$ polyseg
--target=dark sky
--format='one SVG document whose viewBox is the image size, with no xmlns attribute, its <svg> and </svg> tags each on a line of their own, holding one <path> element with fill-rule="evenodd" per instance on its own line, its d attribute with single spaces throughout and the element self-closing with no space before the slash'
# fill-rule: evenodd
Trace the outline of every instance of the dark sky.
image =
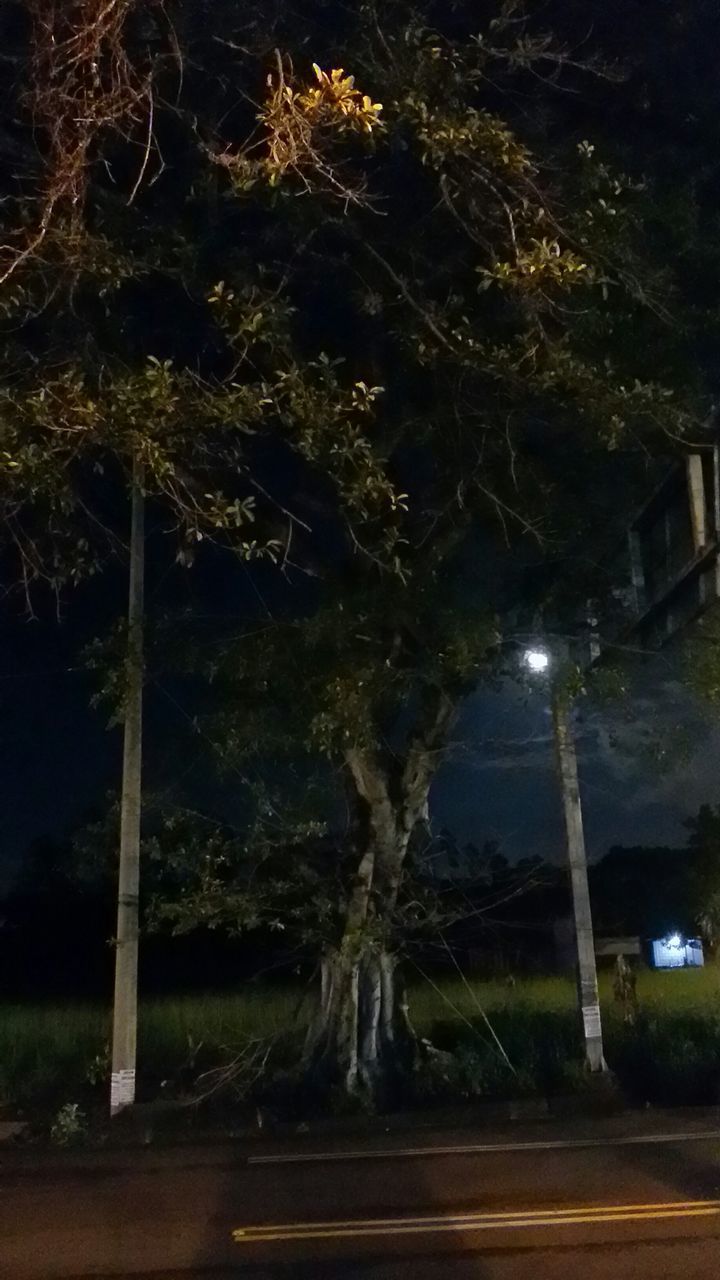
<svg viewBox="0 0 720 1280">
<path fill-rule="evenodd" d="M 0 643 L 0 738 L 3 764 L 0 773 L 0 885 L 7 886 L 31 840 L 43 835 L 63 836 L 103 806 L 105 794 L 118 784 L 121 732 L 106 729 L 106 714 L 88 708 L 94 682 L 79 662 L 77 647 L 99 627 L 96 606 L 88 613 L 80 599 L 72 623 L 18 622 L 6 625 Z M 659 654 L 638 672 L 631 701 L 602 713 L 583 710 L 577 727 L 589 856 L 601 857 L 613 843 L 684 844 L 683 819 L 697 812 L 703 802 L 720 802 L 720 732 L 693 704 L 681 682 L 679 659 Z M 533 853 L 556 860 L 563 856 L 563 836 L 547 700 L 543 691 L 527 696 L 510 686 L 505 692 L 478 693 L 466 703 L 455 733 L 453 747 L 432 789 L 431 806 L 434 827 L 449 829 L 461 842 L 494 839 L 510 859 Z M 190 788 L 209 774 L 207 758 L 213 749 L 191 732 L 182 703 L 165 684 L 148 690 L 147 778 L 152 787 L 180 784 Z M 665 767 L 650 757 L 645 732 L 649 729 L 656 745 L 676 741 L 679 722 L 690 740 L 690 755 L 673 750 Z M 228 601 L 228 605 L 250 610 L 249 600 Z M 212 788 L 203 783 L 204 799 Z"/>
<path fill-rule="evenodd" d="M 581 707 L 576 726 L 588 855 L 598 859 L 614 844 L 683 845 L 688 837 L 681 823 L 704 803 L 720 803 L 720 720 L 716 726 L 709 711 L 695 703 L 683 685 L 680 655 L 658 654 L 636 672 L 630 699 L 602 710 Z M 436 782 L 432 805 L 435 822 L 448 827 L 462 840 L 495 839 L 509 858 L 533 854 L 556 860 L 563 856 L 563 825 L 556 777 L 550 714 L 546 696 L 540 692 L 528 697 L 510 688 L 504 694 L 478 694 L 467 701 L 456 735 L 456 747 Z"/>
<path fill-rule="evenodd" d="M 0 647 L 0 884 L 6 881 L 32 839 L 45 834 L 60 835 L 80 820 L 87 808 L 101 799 L 117 772 L 120 758 L 118 735 L 105 732 L 103 717 L 87 709 L 93 685 L 87 672 L 77 668 L 79 661 L 67 631 L 50 623 L 20 622 L 4 625 Z"/>
</svg>

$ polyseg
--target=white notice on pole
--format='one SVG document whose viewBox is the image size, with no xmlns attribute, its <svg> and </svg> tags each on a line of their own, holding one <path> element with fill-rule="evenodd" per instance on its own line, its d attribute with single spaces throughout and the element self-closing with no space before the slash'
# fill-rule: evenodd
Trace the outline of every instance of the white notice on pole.
<svg viewBox="0 0 720 1280">
<path fill-rule="evenodd" d="M 111 1087 L 110 1106 L 111 1114 L 115 1114 L 125 1107 L 133 1104 L 135 1099 L 135 1069 L 126 1069 L 117 1072 L 113 1072 L 111 1076 Z"/>
<path fill-rule="evenodd" d="M 589 1039 L 601 1037 L 601 1020 L 599 1004 L 596 1002 L 582 1008 L 585 1038 Z"/>
</svg>

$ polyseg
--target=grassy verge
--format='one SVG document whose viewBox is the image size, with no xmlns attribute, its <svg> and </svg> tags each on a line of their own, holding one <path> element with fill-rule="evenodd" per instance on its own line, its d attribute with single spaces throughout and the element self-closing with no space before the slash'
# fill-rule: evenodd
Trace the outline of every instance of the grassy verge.
<svg viewBox="0 0 720 1280">
<path fill-rule="evenodd" d="M 248 1039 L 288 1034 L 302 1025 L 304 991 L 294 988 L 263 988 L 254 986 L 239 994 L 212 994 L 141 1001 L 139 1015 L 138 1058 L 146 1087 L 155 1094 L 165 1081 L 194 1077 L 198 1072 L 223 1061 Z M 105 1074 L 110 1030 L 110 1011 L 86 1002 L 62 1005 L 5 1005 L 0 1007 L 0 1100 L 21 1107 L 46 1109 L 59 1101 L 73 1100 Z"/>
<path fill-rule="evenodd" d="M 431 1032 L 437 1044 L 453 1050 L 461 1063 L 457 1086 L 467 1096 L 506 1096 L 581 1090 L 586 1085 L 579 1050 L 574 985 L 561 977 L 529 980 L 510 989 L 499 983 L 464 984 L 460 979 L 419 993 L 419 1017 L 432 1020 Z M 627 1097 L 638 1104 L 669 1105 L 712 1104 L 720 1101 L 720 972 L 713 966 L 700 971 L 642 972 L 637 980 L 641 1014 L 635 1027 L 626 1025 L 612 994 L 612 975 L 601 974 L 600 992 L 607 1059 Z M 498 1040 L 511 1066 L 502 1060 Z"/>
<path fill-rule="evenodd" d="M 440 979 L 435 986 L 420 981 L 411 992 L 411 1008 L 418 1031 L 456 1053 L 461 1066 L 447 1088 L 465 1096 L 496 1097 L 580 1088 L 582 1084 L 573 983 L 563 978 L 528 979 L 509 989 L 504 983 L 464 981 Z M 639 974 L 638 993 L 642 1012 L 638 1027 L 626 1027 L 613 1001 L 610 977 L 601 980 L 607 1057 L 627 1093 L 636 1101 L 665 1105 L 716 1102 L 720 1096 L 720 971 L 710 965 L 705 970 Z M 178 997 L 143 1002 L 140 1013 L 139 1058 L 147 1091 L 156 1095 L 165 1080 L 190 1082 L 197 1072 L 227 1060 L 238 1045 L 253 1037 L 281 1036 L 290 1041 L 301 1033 L 307 1009 L 302 988 L 250 987 L 237 994 Z M 29 1109 L 49 1109 L 82 1096 L 103 1075 L 108 1033 L 108 1012 L 94 1005 L 71 1004 L 63 1006 L 5 1006 L 0 1009 L 0 1100 Z M 512 1069 L 504 1061 L 496 1041 L 500 1042 Z"/>
</svg>

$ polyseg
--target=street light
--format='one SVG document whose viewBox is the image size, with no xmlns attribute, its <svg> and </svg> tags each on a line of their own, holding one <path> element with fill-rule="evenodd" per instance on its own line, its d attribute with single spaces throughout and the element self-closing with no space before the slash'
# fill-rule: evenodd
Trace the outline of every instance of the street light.
<svg viewBox="0 0 720 1280">
<path fill-rule="evenodd" d="M 524 661 L 528 668 L 534 673 L 540 674 L 548 670 L 550 663 L 550 658 L 548 652 L 542 649 L 527 649 L 524 654 Z"/>
<path fill-rule="evenodd" d="M 553 676 L 551 659 L 556 657 L 547 649 L 538 646 L 524 650 L 523 662 L 534 675 L 549 674 L 554 735 L 565 822 L 574 916 L 578 965 L 578 994 L 582 1018 L 587 1068 L 594 1073 L 606 1071 L 604 1056 L 593 930 L 576 749 L 572 724 L 572 698 L 558 671 Z"/>
</svg>

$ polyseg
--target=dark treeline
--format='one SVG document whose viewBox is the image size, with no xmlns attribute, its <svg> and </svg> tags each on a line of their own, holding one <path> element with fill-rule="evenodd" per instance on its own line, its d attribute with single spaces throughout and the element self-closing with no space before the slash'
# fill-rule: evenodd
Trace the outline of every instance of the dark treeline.
<svg viewBox="0 0 720 1280">
<path fill-rule="evenodd" d="M 428 858 L 419 866 L 415 884 L 433 905 L 407 951 L 407 974 L 459 968 L 487 977 L 551 971 L 557 964 L 555 925 L 572 911 L 565 867 L 530 857 L 511 865 L 492 842 L 460 848 L 447 831 L 433 841 Z M 0 994 L 5 998 L 99 998 L 105 994 L 113 968 L 114 890 L 108 877 L 79 881 L 72 841 L 36 840 L 26 855 L 23 874 L 0 906 Z M 711 952 L 716 940 L 714 889 L 720 857 L 720 811 L 707 805 L 688 823 L 689 837 L 684 847 L 614 847 L 589 870 L 597 936 L 632 935 L 647 940 L 678 930 L 688 935 L 701 932 Z M 239 982 L 311 981 L 315 962 L 312 947 L 291 947 L 271 928 L 232 937 L 223 931 L 197 928 L 179 936 L 148 928 L 142 944 L 142 990 L 150 996 L 199 990 L 237 990 Z"/>
</svg>

